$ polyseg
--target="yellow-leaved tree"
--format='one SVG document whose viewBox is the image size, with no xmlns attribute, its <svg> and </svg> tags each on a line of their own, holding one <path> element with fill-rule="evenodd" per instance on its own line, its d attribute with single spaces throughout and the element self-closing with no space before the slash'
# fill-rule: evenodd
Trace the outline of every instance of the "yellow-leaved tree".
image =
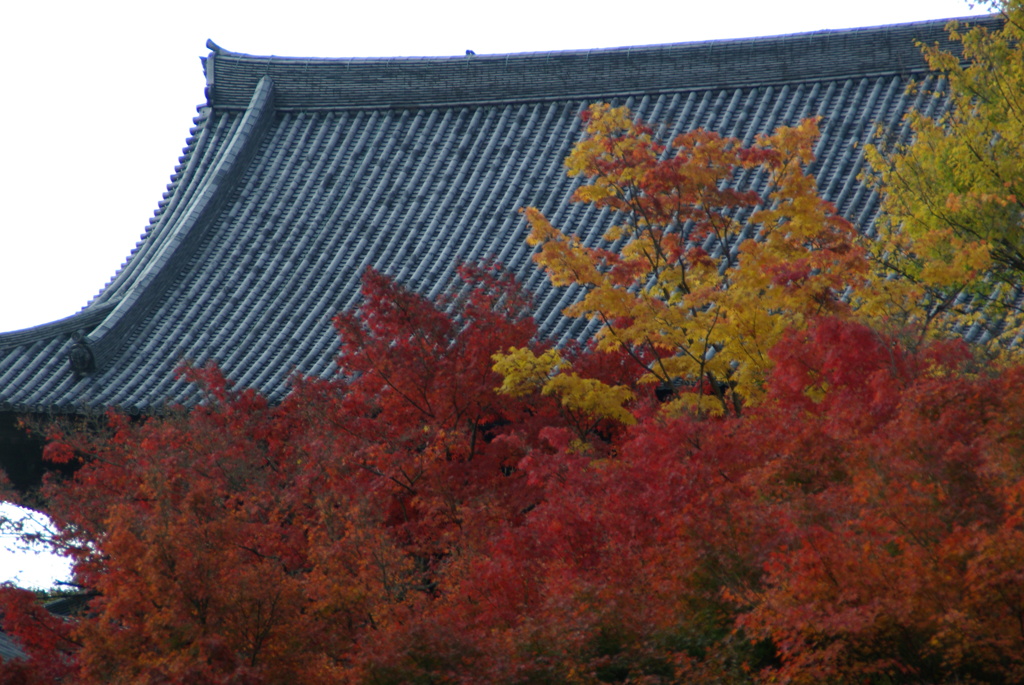
<svg viewBox="0 0 1024 685">
<path fill-rule="evenodd" d="M 585 112 L 586 134 L 566 159 L 569 174 L 586 178 L 572 199 L 614 212 L 615 223 L 603 236 L 609 248 L 588 247 L 552 225 L 536 207 L 524 210 L 532 229 L 527 241 L 540 248 L 535 258 L 555 286 L 582 285 L 586 294 L 564 314 L 599 320 L 598 349 L 625 351 L 642 369 L 641 382 L 659 383 L 673 393 L 668 411 L 690 410 L 700 414 L 738 414 L 743 404 L 758 402 L 771 364 L 768 352 L 785 330 L 803 326 L 809 316 L 850 312 L 840 296 L 847 284 L 865 276 L 867 265 L 854 228 L 817 194 L 815 179 L 805 172 L 818 131 L 816 118 L 760 138 L 751 146 L 706 130 L 691 131 L 664 142 L 626 108 L 599 104 Z M 496 369 L 505 376 L 504 391 L 519 395 L 532 387 L 600 417 L 624 419 L 622 406 L 632 393 L 577 376 L 555 350 L 541 360 L 525 349 L 495 355 Z"/>
<path fill-rule="evenodd" d="M 869 148 L 869 156 L 883 200 L 877 240 L 868 246 L 876 265 L 872 287 L 865 290 L 860 305 L 864 314 L 890 323 L 891 331 L 922 339 L 942 335 L 965 335 L 994 357 L 1019 356 L 1021 331 L 1021 284 L 1024 271 L 1024 68 L 1024 2 L 1009 0 L 993 5 L 1003 14 L 1003 26 L 996 30 L 950 23 L 950 36 L 963 47 L 961 56 L 940 50 L 937 46 L 921 46 L 930 66 L 943 76 L 926 96 L 948 100 L 938 118 L 917 110 L 908 116 L 910 138 L 901 143 L 898 136 L 882 136 L 897 141 Z"/>
</svg>

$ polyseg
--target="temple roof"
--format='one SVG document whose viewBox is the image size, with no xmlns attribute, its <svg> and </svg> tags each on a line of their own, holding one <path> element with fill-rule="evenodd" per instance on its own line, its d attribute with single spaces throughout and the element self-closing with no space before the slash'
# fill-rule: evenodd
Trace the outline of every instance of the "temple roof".
<svg viewBox="0 0 1024 685">
<path fill-rule="evenodd" d="M 864 231 L 871 232 L 879 197 L 860 182 L 864 146 L 877 134 L 906 138 L 904 115 L 914 107 L 936 112 L 945 105 L 942 80 L 930 74 L 914 41 L 947 44 L 944 20 L 764 38 L 582 51 L 436 58 L 338 59 L 264 57 L 233 53 L 208 42 L 206 95 L 170 182 L 145 234 L 120 270 L 90 303 L 70 318 L 0 335 L 0 411 L 79 411 L 114 406 L 141 413 L 195 400 L 195 390 L 174 376 L 181 361 L 216 361 L 231 380 L 278 400 L 286 394 L 294 372 L 329 377 L 335 370 L 334 312 L 357 305 L 361 273 L 371 266 L 430 296 L 454 287 L 458 263 L 495 259 L 511 269 L 535 295 L 537 320 L 544 334 L 558 341 L 588 337 L 587 323 L 563 318 L 559 312 L 580 294 L 572 288 L 552 288 L 533 265 L 519 208 L 533 204 L 589 245 L 599 240 L 612 217 L 568 200 L 578 181 L 567 178 L 562 161 L 581 134 L 580 112 L 596 100 L 628 105 L 646 120 L 679 132 L 702 127 L 751 142 L 756 135 L 819 114 L 822 130 L 812 170 L 823 194 Z M 913 80 L 923 85 L 915 95 L 906 89 Z"/>
</svg>

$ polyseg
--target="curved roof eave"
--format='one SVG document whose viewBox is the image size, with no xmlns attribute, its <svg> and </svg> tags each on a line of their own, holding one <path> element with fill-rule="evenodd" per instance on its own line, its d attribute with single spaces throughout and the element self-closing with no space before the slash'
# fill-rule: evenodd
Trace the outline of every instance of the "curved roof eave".
<svg viewBox="0 0 1024 685">
<path fill-rule="evenodd" d="M 196 166 L 207 165 L 203 170 L 184 170 L 185 182 L 178 185 L 164 212 L 136 251 L 100 294 L 81 311 L 62 319 L 21 330 L 0 333 L 0 406 L 19 409 L 37 409 L 30 405 L 8 401 L 9 388 L 2 387 L 4 377 L 35 377 L 36 367 L 46 365 L 50 376 L 61 372 L 52 368 L 52 358 L 68 358 L 64 373 L 79 380 L 101 369 L 118 350 L 127 334 L 159 301 L 164 288 L 187 263 L 191 254 L 218 213 L 222 210 L 232 188 L 255 154 L 263 134 L 274 117 L 273 84 L 268 77 L 257 84 L 248 107 L 223 148 L 212 153 L 213 159 L 203 159 L 203 140 L 189 162 Z M 21 357 L 24 363 L 2 364 L 5 354 L 17 354 L 19 349 L 27 351 Z M 87 361 L 75 363 L 75 349 L 87 351 Z M 41 347 L 46 349 L 45 359 L 29 351 Z"/>
</svg>

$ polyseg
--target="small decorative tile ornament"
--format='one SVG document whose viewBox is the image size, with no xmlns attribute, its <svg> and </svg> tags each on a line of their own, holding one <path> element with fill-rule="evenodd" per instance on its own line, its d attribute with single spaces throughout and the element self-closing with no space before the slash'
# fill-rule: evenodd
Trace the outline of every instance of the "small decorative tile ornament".
<svg viewBox="0 0 1024 685">
<path fill-rule="evenodd" d="M 68 353 L 68 360 L 75 375 L 79 377 L 91 374 L 95 369 L 95 361 L 92 353 L 81 332 L 74 332 L 72 336 L 73 343 Z"/>
</svg>

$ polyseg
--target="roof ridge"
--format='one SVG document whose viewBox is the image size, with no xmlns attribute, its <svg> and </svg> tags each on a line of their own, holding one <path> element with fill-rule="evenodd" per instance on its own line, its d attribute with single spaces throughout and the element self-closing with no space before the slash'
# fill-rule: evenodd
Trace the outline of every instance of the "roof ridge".
<svg viewBox="0 0 1024 685">
<path fill-rule="evenodd" d="M 435 62 L 440 61 L 463 62 L 470 56 L 474 61 L 487 60 L 502 61 L 509 58 L 523 58 L 625 52 L 630 53 L 651 50 L 662 50 L 713 45 L 781 42 L 796 40 L 824 38 L 831 36 L 858 35 L 869 33 L 899 31 L 917 27 L 931 29 L 944 29 L 952 21 L 967 23 L 988 23 L 1001 20 L 1002 14 L 972 15 L 867 26 L 832 29 L 826 29 L 759 36 L 631 45 L 596 48 L 576 48 L 563 50 L 533 51 L 506 53 L 486 53 L 469 55 L 383 56 L 360 57 L 356 56 L 338 57 L 259 55 L 228 50 L 209 38 L 204 45 L 213 55 L 262 61 L 301 62 L 374 62 L 383 63 L 417 61 Z"/>
<path fill-rule="evenodd" d="M 317 58 L 256 56 L 227 51 L 209 40 L 211 52 L 204 62 L 208 80 L 208 102 L 213 108 L 240 109 L 246 106 L 258 79 L 269 75 L 275 82 L 278 109 L 331 109 L 402 108 L 594 97 L 594 93 L 644 94 L 685 90 L 715 89 L 882 75 L 924 73 L 929 69 L 916 42 L 937 43 L 947 49 L 957 49 L 945 30 L 947 19 L 867 28 L 834 30 L 770 37 L 572 51 L 448 57 L 366 58 Z M 1000 14 L 964 20 L 994 26 L 1003 21 Z"/>
</svg>

